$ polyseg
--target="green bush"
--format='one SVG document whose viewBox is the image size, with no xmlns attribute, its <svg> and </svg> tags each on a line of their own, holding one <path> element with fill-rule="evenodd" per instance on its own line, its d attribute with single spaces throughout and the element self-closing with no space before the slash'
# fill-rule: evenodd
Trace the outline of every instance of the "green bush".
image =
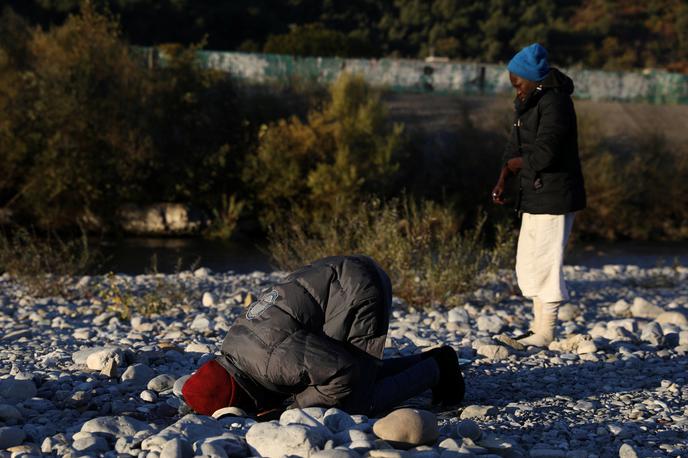
<svg viewBox="0 0 688 458">
<path fill-rule="evenodd" d="M 502 267 L 512 267 L 515 244 L 515 232 L 506 226 L 498 226 L 492 248 L 486 248 L 484 237 L 485 216 L 481 217 L 476 225 L 462 231 L 460 222 L 455 211 L 430 202 L 415 203 L 409 199 L 392 200 L 385 205 L 375 198 L 364 204 L 358 205 L 330 220 L 315 221 L 306 215 L 295 215 L 281 226 L 274 228 L 270 235 L 270 251 L 281 268 L 290 270 L 324 256 L 358 253 L 369 255 L 378 261 L 390 276 L 395 294 L 406 301 L 408 305 L 427 307 L 437 304 L 456 304 L 464 293 L 470 292 L 480 284 L 486 274 Z"/>
<path fill-rule="evenodd" d="M 344 74 L 331 87 L 330 98 L 321 109 L 311 110 L 305 123 L 296 117 L 262 126 L 256 151 L 247 157 L 244 180 L 252 189 L 257 213 L 261 222 L 267 227 L 285 220 L 295 213 L 303 213 L 314 219 L 332 218 L 347 212 L 362 197 L 371 193 L 384 194 L 395 189 L 395 179 L 404 150 L 403 128 L 399 125 L 390 127 L 378 93 L 372 90 L 360 77 Z"/>
<path fill-rule="evenodd" d="M 600 237 L 608 239 L 626 238 L 641 240 L 670 238 L 675 239 L 688 239 L 688 207 L 685 202 L 688 191 L 688 157 L 668 148 L 665 138 L 661 134 L 651 133 L 641 138 L 634 138 L 622 143 L 603 137 L 596 129 L 594 119 L 581 119 L 581 157 L 588 199 L 588 207 L 578 215 L 575 226 L 580 234 L 586 237 Z"/>
</svg>

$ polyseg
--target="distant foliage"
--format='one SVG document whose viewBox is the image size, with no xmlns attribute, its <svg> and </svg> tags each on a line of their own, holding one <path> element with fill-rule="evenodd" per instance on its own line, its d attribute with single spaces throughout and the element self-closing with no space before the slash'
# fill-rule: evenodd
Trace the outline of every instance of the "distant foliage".
<svg viewBox="0 0 688 458">
<path fill-rule="evenodd" d="M 429 307 L 438 304 L 457 304 L 462 295 L 478 287 L 486 274 L 511 265 L 515 246 L 515 232 L 506 226 L 498 226 L 492 248 L 486 247 L 484 235 L 485 216 L 481 217 L 474 226 L 462 229 L 461 221 L 454 210 L 429 201 L 417 203 L 409 199 L 395 199 L 385 204 L 375 198 L 360 205 L 350 208 L 348 212 L 326 221 L 316 221 L 298 216 L 274 230 L 271 235 L 270 250 L 280 267 L 290 270 L 324 256 L 357 253 L 369 255 L 378 261 L 390 276 L 395 294 L 412 306 Z"/>
<path fill-rule="evenodd" d="M 373 193 L 382 194 L 391 191 L 403 152 L 404 138 L 401 126 L 388 126 L 385 111 L 377 93 L 366 84 L 361 77 L 344 74 L 331 88 L 329 98 L 321 109 L 314 109 L 309 113 L 305 122 L 296 117 L 263 126 L 260 131 L 257 150 L 246 159 L 245 180 L 255 197 L 256 210 L 265 228 L 288 218 L 296 212 L 304 212 L 314 219 L 333 218 L 347 211 L 363 196 Z"/>
<path fill-rule="evenodd" d="M 549 48 L 556 63 L 560 65 L 583 65 L 596 68 L 615 69 L 657 67 L 686 72 L 688 68 L 688 4 L 683 0 L 574 0 L 566 1 L 530 0 L 350 0 L 269 2 L 264 0 L 236 0 L 225 2 L 207 2 L 200 9 L 190 0 L 163 2 L 148 0 L 93 0 L 98 5 L 106 4 L 121 17 L 125 34 L 134 44 L 149 45 L 172 42 L 188 44 L 199 42 L 207 35 L 210 49 L 265 51 L 300 55 L 379 56 L 423 57 L 432 54 L 454 58 L 491 62 L 508 60 L 521 46 L 537 41 Z M 42 0 L 9 0 L 10 5 L 33 22 L 62 22 L 68 13 L 78 10 L 80 0 L 49 2 Z"/>
<path fill-rule="evenodd" d="M 149 69 L 121 37 L 117 20 L 110 15 L 98 12 L 86 1 L 78 14 L 69 16 L 63 25 L 46 30 L 29 28 L 18 16 L 7 10 L 0 20 L 0 85 L 0 160 L 4 168 L 0 183 L 0 207 L 11 210 L 21 220 L 27 220 L 47 228 L 60 228 L 82 223 L 101 228 L 108 228 L 122 203 L 189 202 L 211 213 L 237 192 L 242 148 L 249 135 L 246 124 L 239 117 L 233 87 L 226 75 L 202 70 L 196 61 L 196 47 L 167 46 L 163 50 L 169 58 L 165 68 Z"/>
<path fill-rule="evenodd" d="M 7 273 L 28 289 L 30 293 L 39 297 L 59 296 L 72 297 L 71 290 L 79 277 L 97 268 L 102 259 L 98 251 L 91 247 L 84 232 L 80 237 L 66 240 L 55 234 L 40 234 L 24 227 L 4 228 L 0 233 L 0 272 Z"/>
<path fill-rule="evenodd" d="M 328 29 L 320 24 L 307 24 L 302 26 L 296 25 L 285 34 L 269 35 L 262 52 L 277 54 L 291 54 L 303 56 L 328 56 L 351 57 L 367 57 L 375 54 L 372 44 L 355 35 L 348 35 L 340 31 Z"/>
<path fill-rule="evenodd" d="M 588 199 L 588 208 L 577 217 L 576 226 L 584 235 L 609 239 L 626 238 L 639 240 L 658 239 L 688 239 L 688 157 L 682 152 L 670 150 L 662 134 L 649 133 L 645 136 L 622 142 L 603 137 L 596 131 L 594 119 L 581 118 L 581 156 Z"/>
</svg>

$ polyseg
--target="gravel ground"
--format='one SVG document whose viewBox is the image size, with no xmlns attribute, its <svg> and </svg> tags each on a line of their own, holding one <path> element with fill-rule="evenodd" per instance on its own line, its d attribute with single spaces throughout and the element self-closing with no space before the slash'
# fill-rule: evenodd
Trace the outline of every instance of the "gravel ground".
<svg viewBox="0 0 688 458">
<path fill-rule="evenodd" d="M 256 294 L 282 277 L 281 273 L 239 275 L 199 270 L 172 275 L 82 277 L 70 292 L 74 299 L 34 297 L 7 275 L 0 277 L 0 457 L 53 455 L 64 456 L 252 456 L 410 456 L 427 457 L 494 456 L 579 457 L 688 456 L 688 268 L 641 269 L 634 266 L 606 266 L 602 269 L 566 267 L 572 298 L 560 311 L 559 338 L 548 350 L 526 349 L 519 351 L 495 344 L 492 336 L 504 332 L 515 335 L 525 332 L 532 313 L 522 298 L 509 295 L 510 285 L 493 280 L 469 296 L 463 306 L 450 309 L 440 306 L 430 311 L 409 310 L 396 301 L 385 354 L 390 357 L 418 352 L 440 343 L 454 346 L 463 361 L 467 387 L 466 401 L 456 410 L 437 413 L 429 443 L 403 451 L 390 449 L 391 439 L 382 440 L 374 419 L 349 415 L 335 409 L 305 409 L 286 412 L 278 422 L 258 423 L 248 418 L 228 416 L 219 420 L 191 414 L 178 395 L 184 377 L 218 350 L 226 330 Z M 145 297 L 148 304 L 170 297 L 174 303 L 153 316 L 123 319 L 106 304 L 133 305 L 137 297 Z M 427 407 L 427 395 L 410 401 L 411 407 Z"/>
</svg>

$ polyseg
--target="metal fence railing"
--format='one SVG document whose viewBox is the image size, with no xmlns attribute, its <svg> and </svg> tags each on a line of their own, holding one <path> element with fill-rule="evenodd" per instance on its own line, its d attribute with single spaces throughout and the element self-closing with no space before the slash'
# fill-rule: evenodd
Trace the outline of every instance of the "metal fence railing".
<svg viewBox="0 0 688 458">
<path fill-rule="evenodd" d="M 359 74 L 372 85 L 384 87 L 393 91 L 405 91 L 474 94 L 500 94 L 513 92 L 504 65 L 454 62 L 431 62 L 409 59 L 348 59 L 333 57 L 301 57 L 282 55 L 232 52 L 198 51 L 199 59 L 204 66 L 228 72 L 238 79 L 256 83 L 278 83 L 287 84 L 299 80 L 308 83 L 326 84 L 335 80 L 340 73 L 347 72 Z M 582 99 L 655 103 L 653 104 L 688 104 L 688 75 L 656 70 L 632 72 L 615 72 L 570 68 L 562 70 L 573 79 L 576 87 L 575 96 Z M 145 52 L 149 54 L 149 61 L 164 62 L 165 58 L 157 48 L 146 48 Z"/>
</svg>

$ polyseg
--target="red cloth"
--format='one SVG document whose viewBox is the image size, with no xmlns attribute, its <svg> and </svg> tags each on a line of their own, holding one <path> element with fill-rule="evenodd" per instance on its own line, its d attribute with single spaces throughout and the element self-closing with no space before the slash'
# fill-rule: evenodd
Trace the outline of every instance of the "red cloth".
<svg viewBox="0 0 688 458">
<path fill-rule="evenodd" d="M 182 388 L 182 393 L 187 404 L 195 411 L 204 415 L 212 415 L 217 409 L 235 405 L 239 394 L 240 389 L 234 380 L 226 370 L 218 363 L 213 359 L 200 367 L 185 383 Z"/>
</svg>

